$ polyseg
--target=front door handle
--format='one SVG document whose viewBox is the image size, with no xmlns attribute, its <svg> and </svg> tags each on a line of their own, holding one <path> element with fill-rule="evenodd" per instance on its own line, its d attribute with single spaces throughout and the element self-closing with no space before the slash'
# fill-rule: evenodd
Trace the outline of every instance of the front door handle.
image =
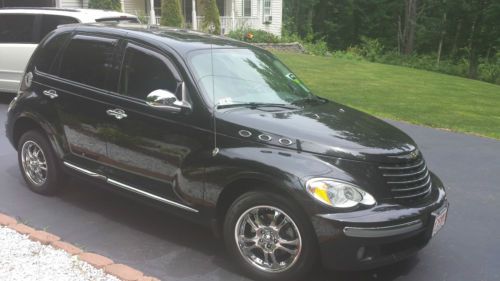
<svg viewBox="0 0 500 281">
<path fill-rule="evenodd" d="M 107 115 L 112 116 L 119 120 L 120 120 L 127 117 L 127 115 L 124 110 L 120 109 L 110 109 L 106 110 Z"/>
<path fill-rule="evenodd" d="M 56 91 L 52 89 L 48 90 L 44 90 L 43 93 L 43 94 L 51 99 L 54 99 L 58 97 L 58 95 Z"/>
</svg>

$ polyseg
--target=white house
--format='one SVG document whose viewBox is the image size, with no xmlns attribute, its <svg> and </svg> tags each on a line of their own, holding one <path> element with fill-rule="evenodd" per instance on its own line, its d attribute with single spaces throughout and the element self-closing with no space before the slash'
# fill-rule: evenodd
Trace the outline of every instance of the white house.
<svg viewBox="0 0 500 281">
<path fill-rule="evenodd" d="M 230 31 L 237 28 L 246 27 L 264 30 L 280 36 L 281 34 L 282 20 L 283 0 L 217 0 L 217 4 L 221 15 L 221 26 L 222 32 L 226 34 Z M 153 14 L 154 23 L 159 23 L 161 11 L 161 0 L 121 0 L 123 12 L 148 17 Z M 88 0 L 0 0 L 0 6 L 49 6 L 63 8 L 88 8 Z M 199 29 L 203 18 L 203 12 L 200 5 L 203 0 L 180 0 L 187 26 L 194 29 Z"/>
</svg>

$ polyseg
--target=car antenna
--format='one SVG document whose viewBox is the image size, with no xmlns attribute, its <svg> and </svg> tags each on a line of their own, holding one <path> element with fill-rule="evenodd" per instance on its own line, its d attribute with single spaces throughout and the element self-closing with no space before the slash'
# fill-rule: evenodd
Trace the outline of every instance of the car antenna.
<svg viewBox="0 0 500 281">
<path fill-rule="evenodd" d="M 216 115 L 217 105 L 215 99 L 215 87 L 214 70 L 213 49 L 213 34 L 211 34 L 210 37 L 210 54 L 211 62 L 212 92 L 212 96 L 213 108 L 212 112 L 213 116 L 213 124 L 214 144 L 214 148 L 212 152 L 212 156 L 214 157 L 218 154 L 219 150 L 217 146 L 217 134 L 216 119 Z M 211 33 L 214 32 L 215 28 L 210 27 Z"/>
</svg>

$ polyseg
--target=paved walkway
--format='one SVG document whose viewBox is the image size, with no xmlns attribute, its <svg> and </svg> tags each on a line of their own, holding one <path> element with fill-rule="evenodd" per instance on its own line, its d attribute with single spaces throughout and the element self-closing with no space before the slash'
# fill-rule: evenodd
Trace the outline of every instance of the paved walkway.
<svg viewBox="0 0 500 281">
<path fill-rule="evenodd" d="M 161 214 L 152 209 L 82 182 L 74 182 L 58 197 L 45 197 L 32 193 L 25 187 L 17 165 L 16 154 L 4 136 L 3 127 L 7 105 L 0 102 L 0 212 L 20 217 L 28 224 L 41 229 L 46 228 L 69 242 L 136 268 L 147 274 L 171 281 L 190 280 L 229 280 L 234 281 L 245 280 L 224 253 L 222 243 L 212 237 L 210 231 L 175 217 Z M 430 168 L 440 176 L 447 187 L 451 204 L 448 224 L 417 257 L 399 264 L 368 272 L 318 272 L 308 280 L 416 280 L 491 281 L 500 279 L 500 141 L 393 122 L 416 140 L 424 154 Z"/>
</svg>

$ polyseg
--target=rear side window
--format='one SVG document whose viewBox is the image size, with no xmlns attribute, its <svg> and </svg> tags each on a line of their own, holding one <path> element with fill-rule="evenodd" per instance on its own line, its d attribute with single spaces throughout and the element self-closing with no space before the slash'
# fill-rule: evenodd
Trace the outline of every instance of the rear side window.
<svg viewBox="0 0 500 281">
<path fill-rule="evenodd" d="M 17 43 L 34 44 L 38 43 L 34 29 L 35 15 L 23 14 L 0 14 L 0 43 Z"/>
<path fill-rule="evenodd" d="M 43 39 L 48 33 L 57 28 L 57 26 L 65 24 L 79 23 L 78 22 L 75 18 L 63 16 L 53 15 L 42 15 L 41 27 L 40 34 L 40 39 Z"/>
<path fill-rule="evenodd" d="M 140 99 L 145 100 L 146 96 L 153 91 L 160 89 L 167 90 L 175 94 L 177 92 L 177 88 L 180 84 L 173 71 L 173 65 L 162 55 L 147 49 L 129 43 L 126 49 L 123 67 L 121 73 L 120 85 L 121 94 Z"/>
<path fill-rule="evenodd" d="M 59 76 L 63 78 L 105 90 L 110 90 L 106 82 L 107 76 L 113 65 L 113 55 L 117 40 L 113 39 L 98 37 L 81 35 L 77 35 L 70 41 L 63 54 L 61 60 L 61 64 L 59 72 Z"/>
<path fill-rule="evenodd" d="M 38 71 L 45 72 L 45 73 L 54 74 L 54 69 L 53 65 L 55 62 L 57 55 L 64 45 L 69 38 L 71 33 L 61 33 L 57 34 L 48 35 L 51 36 L 40 45 L 36 55 L 35 65 Z"/>
</svg>

